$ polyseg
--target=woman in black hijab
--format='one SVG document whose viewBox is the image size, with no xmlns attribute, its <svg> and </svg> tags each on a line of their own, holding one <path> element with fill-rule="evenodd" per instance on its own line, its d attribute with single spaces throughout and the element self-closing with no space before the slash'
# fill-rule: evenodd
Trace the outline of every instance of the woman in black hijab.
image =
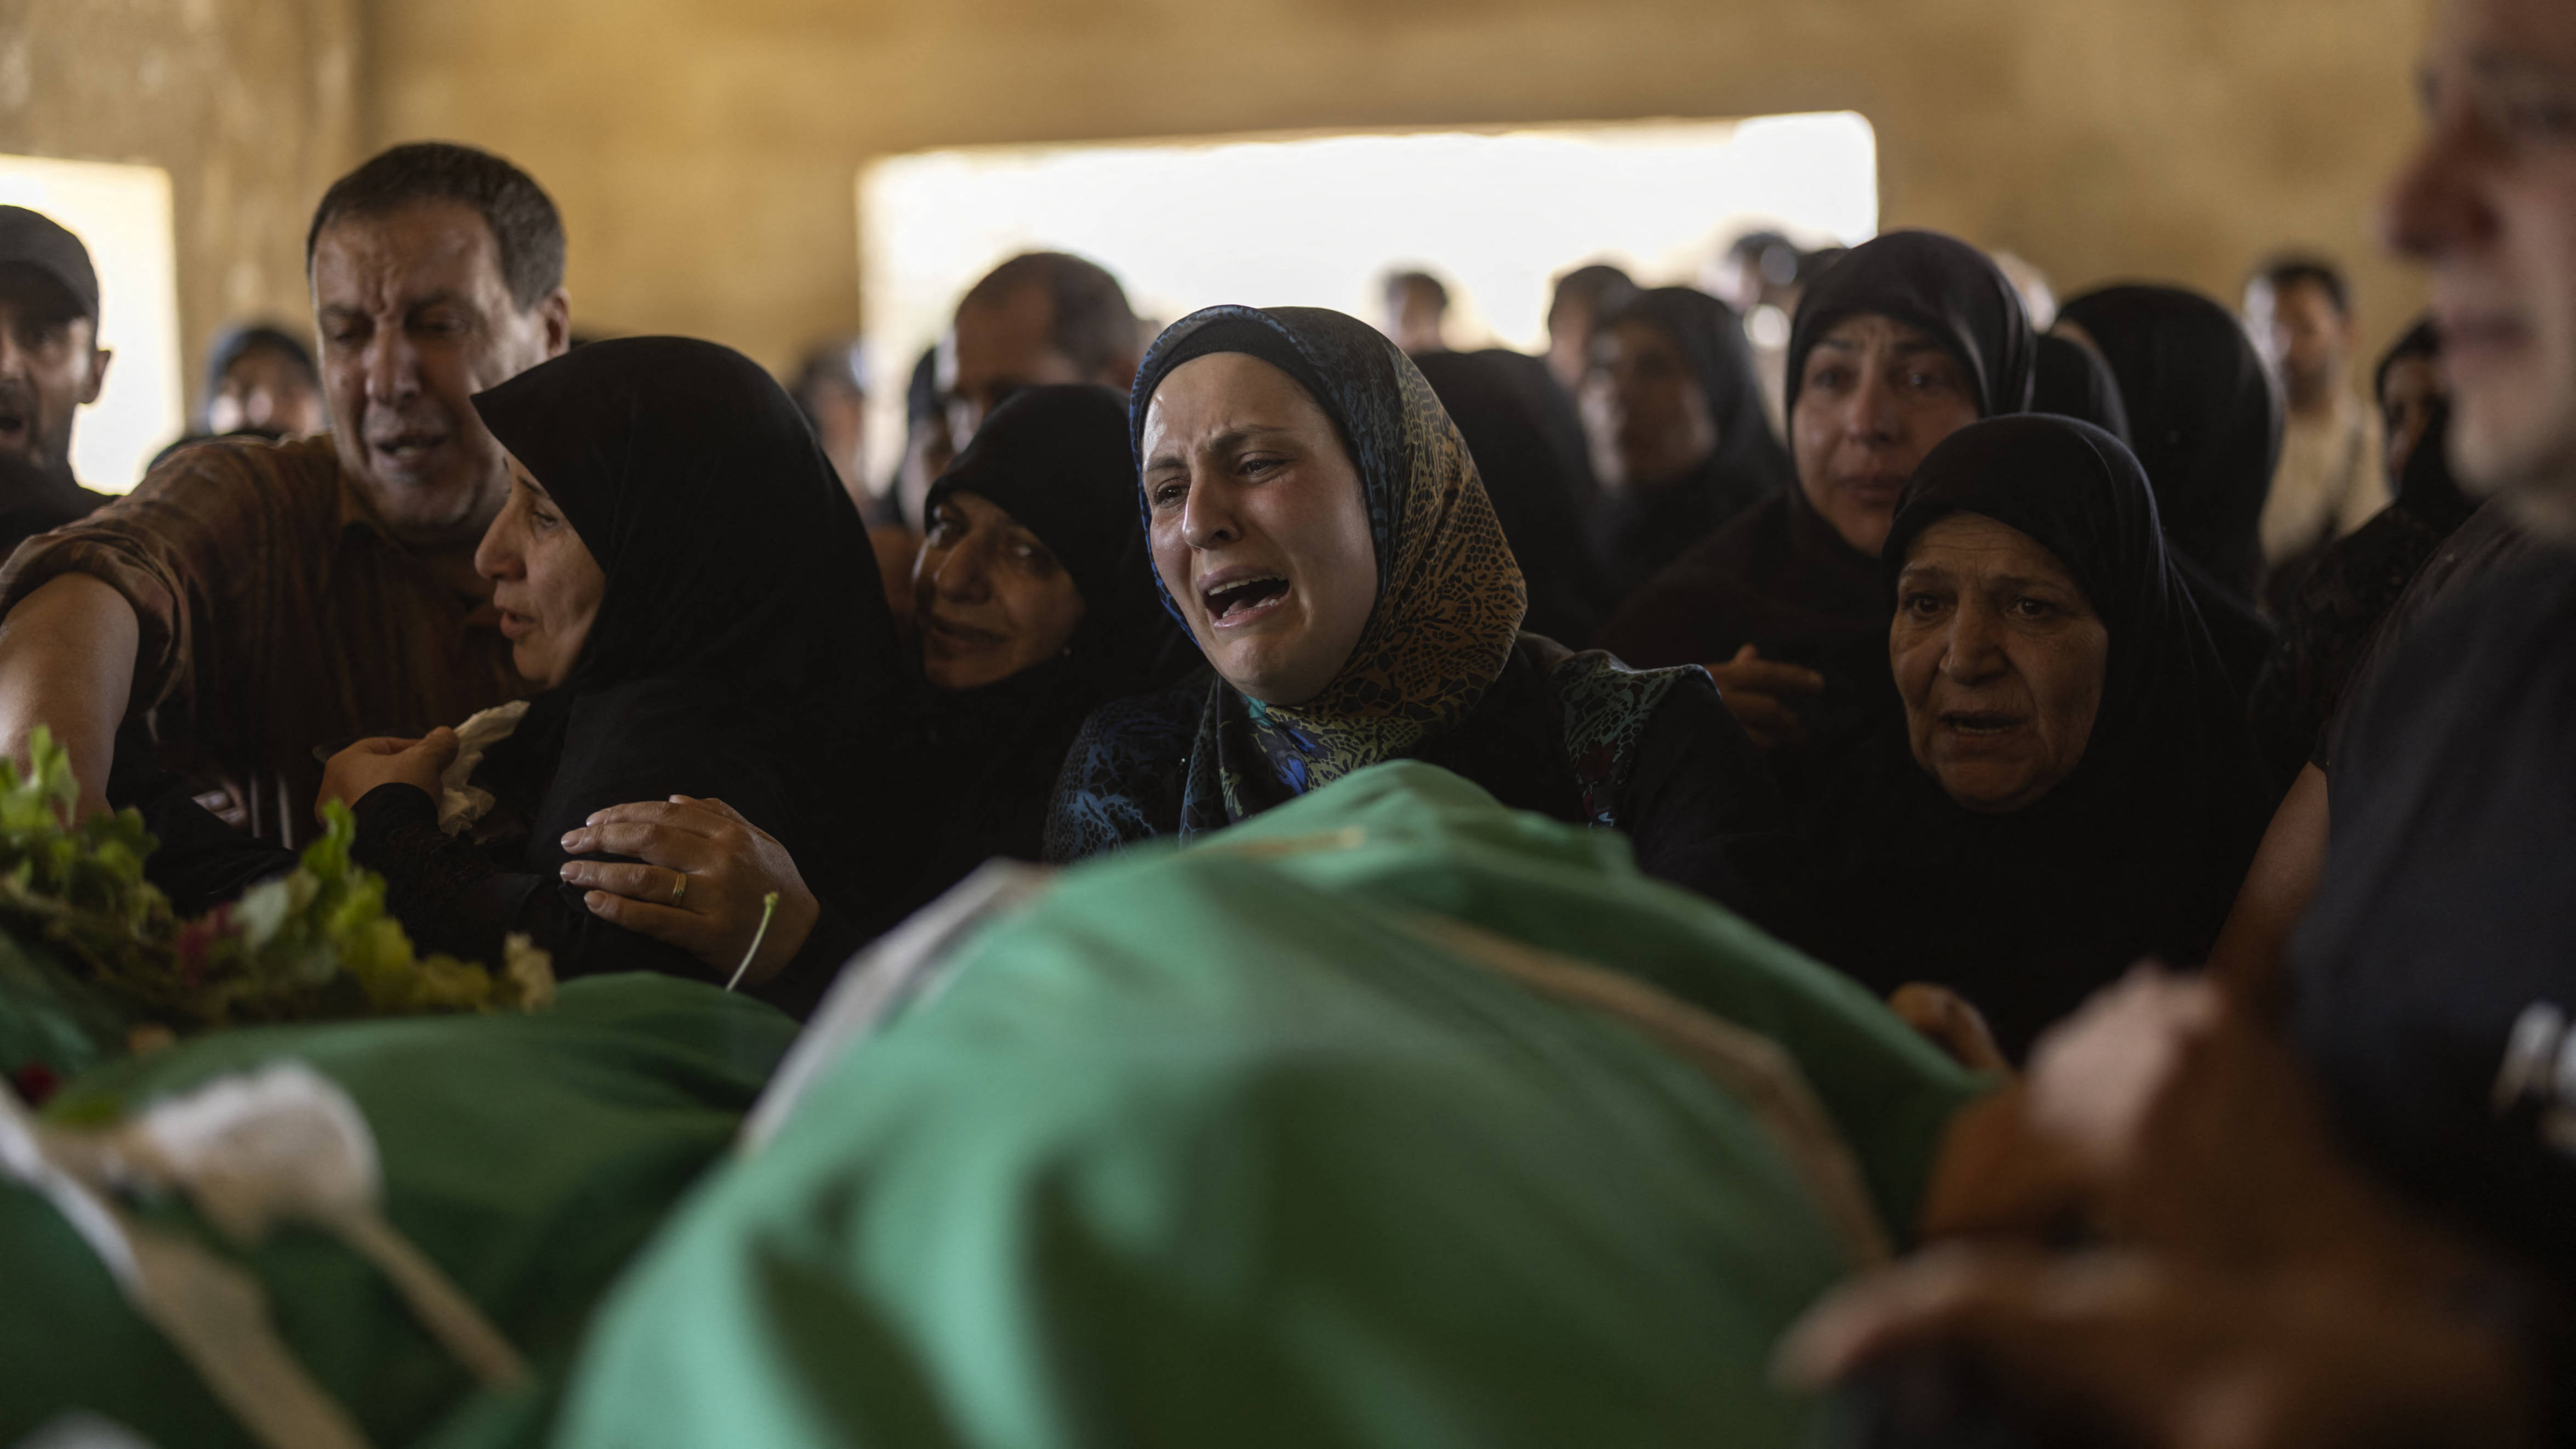
<svg viewBox="0 0 2576 1449">
<path fill-rule="evenodd" d="M 1787 355 L 1786 399 L 1799 480 L 1684 554 L 1626 600 L 1600 634 L 1600 647 L 1641 668 L 1696 663 L 1711 667 L 1729 704 L 1771 754 L 1772 767 L 1792 799 L 1889 705 L 1884 658 L 1887 607 L 1877 557 L 1900 486 L 1927 451 L 1957 428 L 1982 417 L 2022 411 L 2032 386 L 2034 341 L 2016 292 L 1983 252 L 1937 232 L 1903 231 L 1880 237 L 1848 253 L 1808 288 L 1801 300 Z"/>
<path fill-rule="evenodd" d="M 1608 607 L 1601 575 L 1584 534 L 1582 503 L 1594 490 L 1573 405 L 1546 370 L 1543 360 L 1499 349 L 1426 353 L 1412 358 L 1465 440 L 1512 552 L 1521 567 L 1528 595 L 1527 628 L 1576 648 L 1588 644 Z"/>
<path fill-rule="evenodd" d="M 912 581 L 922 644 L 942 840 L 921 893 L 933 894 L 995 854 L 1037 861 L 1049 798 L 1069 745 L 1092 709 L 1194 669 L 1200 661 L 1163 609 L 1133 506 L 1135 488 L 1124 404 L 1098 385 L 1058 385 L 1025 389 L 997 408 L 927 496 L 928 535 Z M 1061 576 L 1070 600 L 1045 596 L 1053 617 L 1038 605 L 1050 575 Z M 1024 664 L 1030 634 L 1042 635 L 1043 655 Z M 1068 613 L 1073 621 L 1058 646 L 1056 630 Z M 1007 596 L 1016 593 L 1033 601 L 1014 610 Z"/>
<path fill-rule="evenodd" d="M 1697 668 L 1640 672 L 1521 631 L 1523 583 L 1463 441 L 1414 365 L 1375 329 L 1334 311 L 1223 306 L 1202 310 L 1168 328 L 1142 363 L 1129 408 L 1143 516 L 1167 608 L 1190 629 L 1213 672 L 1094 713 L 1068 756 L 1045 834 L 1049 860 L 1073 860 L 1160 836 L 1191 840 L 1384 760 L 1419 759 L 1462 774 L 1513 807 L 1626 831 L 1646 872 L 1717 894 L 1729 843 L 1775 825 L 1776 797 L 1749 747 Z"/>
<path fill-rule="evenodd" d="M 559 976 L 644 968 L 705 979 L 710 969 L 691 953 L 608 922 L 560 875 L 567 835 L 603 806 L 678 796 L 721 798 L 734 816 L 796 853 L 822 901 L 852 921 L 882 918 L 905 881 L 895 820 L 909 818 L 884 762 L 905 757 L 910 697 L 871 552 L 855 509 L 788 396 L 763 370 L 730 349 L 679 337 L 595 342 L 474 397 L 477 413 L 514 460 L 513 496 L 477 551 L 522 671 L 547 686 L 471 777 L 492 798 L 479 818 L 442 802 L 439 775 L 456 749 L 454 732 L 438 730 L 425 742 L 365 741 L 333 758 L 324 797 L 354 800 L 357 860 L 386 874 L 389 908 L 425 946 L 497 962 L 505 933 L 524 932 L 552 954 Z M 795 958 L 767 943 L 745 978 L 781 1005 L 808 1007 L 841 959 Z M 657 911 L 690 915 L 684 887 L 661 890 Z"/>
<path fill-rule="evenodd" d="M 1765 415 L 1757 370 L 1738 316 L 1721 301 L 1691 288 L 1668 287 L 1643 291 L 1596 325 L 1581 399 L 1598 491 L 1587 506 L 1586 523 L 1593 553 L 1613 598 L 1624 596 L 1697 540 L 1790 485 L 1793 470 Z"/>
<path fill-rule="evenodd" d="M 905 902 L 927 901 L 994 856 L 1038 860 L 1045 815 L 1068 746 L 1093 708 L 1197 669 L 1200 659 L 1163 610 L 1136 517 L 1125 408 L 1114 393 L 1091 384 L 1024 388 L 993 411 L 965 451 L 926 494 L 927 535 L 907 580 L 920 646 L 927 752 L 901 767 L 926 781 L 925 827 L 906 832 Z M 802 896 L 804 872 L 785 850 L 709 818 L 703 809 L 629 804 L 605 812 L 574 844 L 632 854 L 652 868 L 638 879 L 580 864 L 573 873 L 649 908 L 680 874 L 737 935 L 752 928 L 763 893 Z M 869 934 L 827 906 L 817 912 L 810 945 L 789 932 L 787 943 L 838 961 Z M 685 947 L 696 939 L 648 916 L 636 928 Z"/>
<path fill-rule="evenodd" d="M 2196 962 L 2215 939 L 2270 806 L 2222 668 L 2168 555 L 2145 474 L 2116 438 L 2075 420 L 2036 415 L 1985 421 L 1955 433 L 1923 461 L 1886 542 L 1882 575 L 1896 614 L 1887 645 L 1906 717 L 1871 741 L 1801 828 L 1799 846 L 1764 861 L 1756 884 L 1773 889 L 1754 913 L 1782 934 L 1881 993 L 1919 979 L 1950 987 L 1986 1013 L 2005 1049 L 2018 1056 L 2038 1031 L 2144 956 Z"/>
<path fill-rule="evenodd" d="M 2208 628 L 2242 694 L 2250 693 L 2275 636 L 2251 603 L 2261 587 L 2263 567 L 2259 523 L 2280 452 L 2285 417 L 2276 386 L 2238 318 L 2214 301 L 2179 287 L 2125 284 L 2092 292 L 2061 307 L 2058 327 L 2078 330 L 2108 362 L 2120 386 L 2134 452 L 2155 488 L 2158 507 Z"/>
</svg>

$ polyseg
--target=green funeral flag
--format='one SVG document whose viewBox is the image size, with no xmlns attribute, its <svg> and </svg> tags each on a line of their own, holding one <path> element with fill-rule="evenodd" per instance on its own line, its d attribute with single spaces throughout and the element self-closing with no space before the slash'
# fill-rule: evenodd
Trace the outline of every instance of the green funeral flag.
<svg viewBox="0 0 2576 1449">
<path fill-rule="evenodd" d="M 982 927 L 911 1007 L 828 1069 L 770 1144 L 728 1167 L 685 1207 L 605 1308 L 576 1373 L 558 1440 L 573 1449 L 732 1444 L 1032 1448 L 1121 1444 L 1451 1446 L 1790 1445 L 1811 1430 L 1811 1408 L 1771 1386 L 1766 1361 L 1793 1317 L 1911 1221 L 1944 1123 L 1988 1084 L 1953 1067 L 1859 989 L 1693 895 L 1639 877 L 1620 838 L 1506 811 L 1475 786 L 1423 765 L 1368 769 L 1189 850 L 1136 852 L 1067 871 L 1034 905 Z M 1736 1086 L 1631 1017 L 1531 985 L 1560 977 L 1666 1005 L 1702 1039 L 1731 1033 L 1774 1055 L 1815 1121 L 1802 1157 L 1771 1098 Z"/>
<path fill-rule="evenodd" d="M 266 1292 L 280 1337 L 319 1386 L 352 1413 L 372 1444 L 459 1448 L 543 1442 L 549 1407 L 596 1303 L 681 1195 L 718 1155 L 794 1036 L 795 1022 L 766 1005 L 701 984 L 642 974 L 568 982 L 552 1010 L 532 1015 L 442 1016 L 220 1031 L 79 1075 L 46 1109 L 52 1120 L 94 1124 L 220 1076 L 298 1060 L 345 1089 L 367 1120 L 383 1167 L 385 1217 L 454 1281 L 531 1362 L 535 1381 L 520 1390 L 483 1390 L 426 1334 L 378 1272 L 331 1237 L 305 1227 L 282 1227 L 262 1246 L 239 1252 L 176 1203 L 141 1211 L 249 1268 Z M 0 1445 L 75 1409 L 104 1416 L 165 1447 L 249 1445 L 250 1440 L 173 1348 L 126 1304 L 105 1266 L 49 1202 L 0 1176 Z"/>
</svg>

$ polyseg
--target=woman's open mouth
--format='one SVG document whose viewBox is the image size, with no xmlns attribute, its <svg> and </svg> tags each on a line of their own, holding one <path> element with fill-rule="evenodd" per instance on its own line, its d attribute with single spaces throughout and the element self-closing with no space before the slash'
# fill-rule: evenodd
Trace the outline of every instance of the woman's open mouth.
<svg viewBox="0 0 2576 1449">
<path fill-rule="evenodd" d="M 1251 574 L 1232 578 L 1222 578 L 1212 587 L 1202 586 L 1202 601 L 1214 626 L 1220 628 L 1238 627 L 1267 612 L 1285 600 L 1291 587 L 1288 580 L 1276 574 Z"/>
<path fill-rule="evenodd" d="M 943 653 L 956 654 L 977 651 L 994 647 L 1003 642 L 1003 635 L 965 625 L 934 613 L 923 613 L 924 635 L 934 642 Z"/>
<path fill-rule="evenodd" d="M 2017 713 L 1997 711 L 1955 711 L 1939 716 L 1943 727 L 1959 735 L 1972 739 L 2001 737 L 2019 730 L 2026 722 L 2026 717 Z"/>
</svg>

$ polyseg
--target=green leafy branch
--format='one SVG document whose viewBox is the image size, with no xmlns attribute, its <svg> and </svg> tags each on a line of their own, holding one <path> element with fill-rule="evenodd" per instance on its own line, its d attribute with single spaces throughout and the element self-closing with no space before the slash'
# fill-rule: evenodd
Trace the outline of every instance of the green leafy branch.
<svg viewBox="0 0 2576 1449">
<path fill-rule="evenodd" d="M 344 805 L 326 806 L 326 833 L 306 848 L 296 869 L 250 888 L 238 901 L 193 921 L 179 921 L 163 893 L 143 877 L 143 864 L 157 844 L 132 808 L 67 825 L 79 795 L 67 752 L 39 727 L 30 744 L 30 770 L 0 759 L 0 927 L 40 938 L 128 1006 L 183 1026 L 395 1014 L 538 1009 L 552 1001 L 554 982 L 548 957 L 514 935 L 499 973 L 442 954 L 418 955 L 398 922 L 384 912 L 384 880 L 350 859 L 354 826 Z"/>
</svg>

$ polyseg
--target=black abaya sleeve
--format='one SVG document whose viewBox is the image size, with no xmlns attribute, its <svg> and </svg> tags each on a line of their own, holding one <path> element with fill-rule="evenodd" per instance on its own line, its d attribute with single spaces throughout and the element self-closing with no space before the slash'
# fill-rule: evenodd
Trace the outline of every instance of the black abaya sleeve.
<svg viewBox="0 0 2576 1449">
<path fill-rule="evenodd" d="M 1636 746 L 1636 754 L 1618 793 L 1617 814 L 1633 843 L 1639 870 L 1740 909 L 1750 893 L 1730 855 L 1785 828 L 1786 808 L 1760 756 L 1714 690 L 1702 685 L 1672 688 L 1655 707 Z"/>
<path fill-rule="evenodd" d="M 582 903 L 583 890 L 537 874 L 510 870 L 439 828 L 436 804 L 426 792 L 405 783 L 378 786 L 356 803 L 353 859 L 386 877 L 388 912 L 401 921 L 416 947 L 498 967 L 506 934 L 520 931 L 551 955 L 558 978 L 626 971 L 652 971 L 699 980 L 712 979 L 713 969 L 687 952 L 614 925 L 591 913 Z"/>
</svg>

